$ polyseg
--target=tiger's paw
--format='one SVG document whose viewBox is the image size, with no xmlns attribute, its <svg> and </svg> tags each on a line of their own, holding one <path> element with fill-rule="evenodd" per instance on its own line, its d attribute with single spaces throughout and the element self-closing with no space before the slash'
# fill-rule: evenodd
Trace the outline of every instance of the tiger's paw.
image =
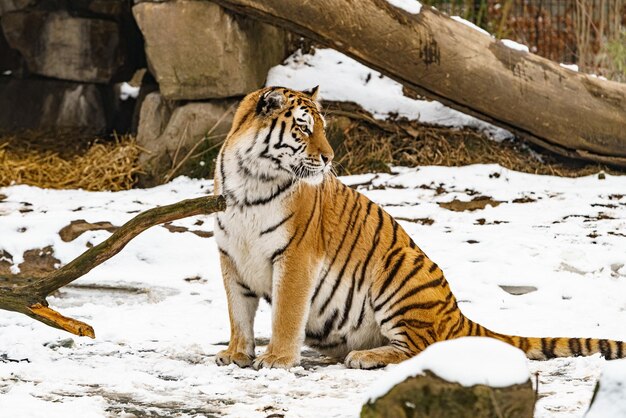
<svg viewBox="0 0 626 418">
<path fill-rule="evenodd" d="M 223 350 L 217 353 L 215 357 L 215 361 L 218 366 L 223 366 L 231 364 L 235 364 L 240 367 L 248 367 L 252 365 L 254 360 L 254 357 L 242 352 L 233 352 L 228 350 Z"/>
<path fill-rule="evenodd" d="M 347 368 L 372 369 L 383 367 L 392 364 L 399 363 L 418 353 L 408 353 L 398 349 L 399 348 L 389 345 L 366 350 L 352 351 L 346 357 L 344 362 Z"/>
<path fill-rule="evenodd" d="M 381 355 L 370 350 L 356 351 L 356 350 L 350 352 L 346 357 L 344 363 L 346 367 L 356 369 L 373 369 L 383 367 L 387 365 Z"/>
<path fill-rule="evenodd" d="M 266 352 L 255 359 L 252 367 L 257 370 L 261 368 L 279 368 L 288 369 L 295 366 L 299 365 L 299 360 L 298 356 L 292 355 L 280 355 L 274 354 L 270 352 Z"/>
</svg>

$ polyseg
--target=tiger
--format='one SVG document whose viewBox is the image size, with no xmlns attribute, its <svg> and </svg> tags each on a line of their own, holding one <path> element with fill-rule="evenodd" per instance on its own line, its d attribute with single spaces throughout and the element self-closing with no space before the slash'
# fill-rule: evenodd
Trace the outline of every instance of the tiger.
<svg viewBox="0 0 626 418">
<path fill-rule="evenodd" d="M 325 133 L 326 124 L 318 97 L 318 86 L 310 91 L 298 91 L 281 87 L 267 87 L 248 94 L 241 102 L 233 117 L 232 126 L 216 159 L 213 192 L 226 198 L 227 209 L 216 216 L 215 235 L 227 299 L 231 338 L 227 348 L 217 353 L 214 359 L 217 365 L 235 364 L 241 367 L 292 368 L 300 363 L 302 346 L 306 345 L 331 358 L 342 359 L 347 368 L 372 369 L 400 362 L 418 354 L 433 343 L 468 336 L 492 337 L 521 349 L 530 360 L 601 353 L 606 359 L 623 358 L 624 342 L 604 339 L 578 338 L 530 338 L 496 333 L 471 320 L 462 313 L 440 267 L 419 248 L 394 218 L 358 191 L 343 184 L 332 172 L 333 152 Z M 264 353 L 255 358 L 254 319 L 261 297 L 271 304 L 271 338 Z"/>
</svg>

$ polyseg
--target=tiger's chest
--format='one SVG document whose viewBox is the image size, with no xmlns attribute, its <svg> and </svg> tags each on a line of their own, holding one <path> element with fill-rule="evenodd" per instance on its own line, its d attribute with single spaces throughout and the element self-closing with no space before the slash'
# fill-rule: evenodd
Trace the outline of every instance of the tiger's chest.
<svg viewBox="0 0 626 418">
<path fill-rule="evenodd" d="M 284 221 L 287 215 L 283 202 L 278 201 L 255 207 L 244 207 L 238 206 L 230 207 L 224 212 L 216 216 L 215 238 L 219 248 L 227 253 L 234 263 L 241 280 L 252 290 L 260 296 L 271 296 L 272 282 L 272 257 L 280 248 L 284 247 L 288 240 L 288 232 Z"/>
</svg>

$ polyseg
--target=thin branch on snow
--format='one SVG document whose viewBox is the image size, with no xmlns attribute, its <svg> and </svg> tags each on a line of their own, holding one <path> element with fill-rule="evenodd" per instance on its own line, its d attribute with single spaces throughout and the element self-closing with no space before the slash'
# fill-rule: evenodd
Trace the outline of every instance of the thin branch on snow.
<svg viewBox="0 0 626 418">
<path fill-rule="evenodd" d="M 129 241 L 150 227 L 183 218 L 199 215 L 205 215 L 225 210 L 226 206 L 225 198 L 218 196 L 206 196 L 198 198 L 185 200 L 174 204 L 154 208 L 141 213 L 123 225 L 106 240 L 100 244 L 86 251 L 74 260 L 43 278 L 29 281 L 25 284 L 14 286 L 0 286 L 0 309 L 18 312 L 26 315 L 47 325 L 64 330 L 79 336 L 88 336 L 95 339 L 95 332 L 91 326 L 78 320 L 66 317 L 48 307 L 46 297 L 58 289 L 76 280 L 121 251 Z"/>
</svg>

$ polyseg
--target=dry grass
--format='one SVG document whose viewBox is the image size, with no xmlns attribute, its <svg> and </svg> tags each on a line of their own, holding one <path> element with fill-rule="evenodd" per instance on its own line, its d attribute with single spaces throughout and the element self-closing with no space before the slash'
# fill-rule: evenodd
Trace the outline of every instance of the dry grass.
<svg viewBox="0 0 626 418">
<path fill-rule="evenodd" d="M 513 170 L 536 174 L 545 174 L 569 177 L 583 176 L 603 171 L 618 174 L 624 174 L 601 165 L 587 162 L 569 160 L 542 150 L 534 149 L 521 140 L 497 142 L 472 129 L 454 129 L 436 126 L 430 126 L 408 121 L 387 122 L 373 121 L 363 114 L 330 110 L 329 115 L 331 120 L 329 134 L 336 151 L 336 167 L 339 174 L 355 174 L 374 171 L 383 172 L 388 171 L 388 165 L 416 166 L 425 165 L 460 166 L 472 164 L 496 163 Z"/>
<path fill-rule="evenodd" d="M 110 190 L 114 191 L 131 189 L 136 180 L 136 174 L 140 171 L 137 161 L 140 150 L 131 136 L 117 137 L 112 141 L 94 141 L 86 142 L 61 133 L 50 134 L 29 132 L 0 138 L 0 186 L 15 184 L 26 184 L 45 188 L 62 189 L 81 189 L 93 191 Z"/>
<path fill-rule="evenodd" d="M 507 168 L 523 172 L 573 177 L 587 175 L 602 171 L 618 174 L 624 174 L 601 165 L 577 161 L 571 161 L 539 149 L 534 149 L 520 140 L 495 142 L 479 132 L 469 129 L 454 129 L 420 124 L 416 122 L 402 121 L 387 122 L 377 121 L 357 107 L 344 104 L 327 103 L 328 137 L 336 152 L 335 165 L 339 174 L 355 174 L 367 172 L 388 172 L 390 165 L 416 166 L 427 165 L 459 166 L 471 164 L 497 163 Z M 0 185 L 25 184 L 54 189 L 125 190 L 133 187 L 141 170 L 137 161 L 141 150 L 131 136 L 116 137 L 112 140 L 88 140 L 70 132 L 28 132 L 17 135 L 0 136 Z M 195 176 L 199 174 L 182 169 L 175 174 Z"/>
</svg>

